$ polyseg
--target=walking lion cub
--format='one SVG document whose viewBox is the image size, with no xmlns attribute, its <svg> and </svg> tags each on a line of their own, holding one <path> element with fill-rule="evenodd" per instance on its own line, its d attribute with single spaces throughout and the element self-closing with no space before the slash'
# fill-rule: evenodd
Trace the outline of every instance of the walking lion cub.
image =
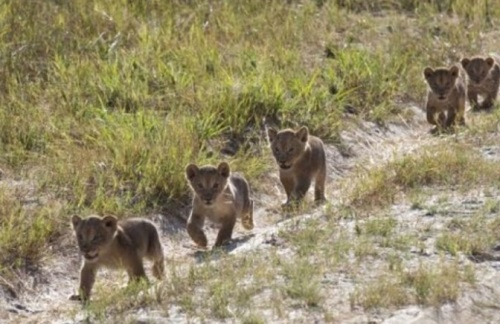
<svg viewBox="0 0 500 324">
<path fill-rule="evenodd" d="M 80 273 L 79 294 L 70 296 L 71 300 L 87 301 L 89 299 L 98 269 L 102 267 L 115 268 L 125 268 L 129 276 L 130 281 L 141 279 L 147 279 L 143 264 L 143 258 L 148 258 L 154 262 L 152 272 L 156 278 L 162 279 L 164 274 L 164 258 L 162 248 L 157 230 L 153 223 L 145 219 L 135 218 L 119 221 L 113 216 L 100 217 L 93 215 L 83 219 L 79 216 L 73 215 L 71 221 L 78 245 L 83 257 L 83 262 Z"/>
<path fill-rule="evenodd" d="M 279 174 L 280 180 L 286 192 L 287 200 L 283 207 L 289 207 L 293 204 L 299 202 L 306 194 L 313 180 L 315 181 L 314 194 L 316 203 L 326 201 L 325 194 L 326 168 L 326 157 L 322 140 L 315 136 L 310 135 L 307 127 L 303 126 L 298 130 L 286 129 L 279 131 L 272 128 L 268 128 L 268 135 L 273 155 L 279 167 Z"/>
<path fill-rule="evenodd" d="M 237 218 L 241 218 L 242 225 L 245 229 L 250 230 L 254 227 L 253 220 L 253 201 L 250 197 L 250 188 L 245 178 L 238 174 L 231 173 L 229 165 L 225 162 L 222 162 L 216 167 L 208 165 L 199 167 L 194 164 L 189 164 L 186 168 L 186 177 L 194 194 L 192 202 L 192 210 L 187 223 L 187 232 L 195 243 L 200 246 L 206 248 L 207 246 L 207 238 L 203 230 L 205 218 L 221 226 L 220 227 L 214 246 L 218 247 L 223 245 L 231 239 L 234 226 Z"/>
<path fill-rule="evenodd" d="M 487 57 L 475 56 L 471 58 L 462 58 L 461 63 L 468 77 L 467 84 L 467 93 L 470 104 L 474 110 L 488 109 L 492 108 L 496 100 L 498 94 L 500 83 L 500 65 L 496 56 L 493 57 L 489 56 Z M 478 102 L 478 95 L 480 95 L 484 98 L 480 105 Z"/>
<path fill-rule="evenodd" d="M 463 76 L 458 66 L 454 65 L 449 68 L 441 68 L 433 69 L 429 67 L 425 68 L 423 73 L 428 86 L 426 105 L 426 111 L 427 121 L 431 124 L 436 126 L 431 132 L 438 132 L 448 128 L 457 124 L 465 125 L 465 111 L 466 91 Z"/>
</svg>

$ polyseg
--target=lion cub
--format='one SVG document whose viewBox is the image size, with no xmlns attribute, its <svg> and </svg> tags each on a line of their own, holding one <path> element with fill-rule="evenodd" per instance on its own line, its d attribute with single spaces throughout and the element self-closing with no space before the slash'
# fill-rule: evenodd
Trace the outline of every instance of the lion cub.
<svg viewBox="0 0 500 324">
<path fill-rule="evenodd" d="M 279 174 L 280 180 L 287 194 L 287 200 L 283 207 L 287 207 L 301 200 L 307 192 L 313 180 L 315 181 L 314 195 L 316 202 L 320 202 L 325 201 L 326 161 L 325 153 L 322 140 L 317 137 L 310 135 L 307 127 L 303 126 L 297 131 L 290 129 L 286 129 L 279 131 L 272 128 L 268 128 L 268 135 L 273 155 L 279 167 Z"/>
<path fill-rule="evenodd" d="M 465 125 L 465 110 L 466 92 L 463 77 L 459 67 L 455 65 L 449 68 L 441 68 L 433 69 L 427 66 L 424 70 L 424 75 L 429 87 L 427 95 L 426 106 L 427 121 L 431 124 L 436 126 L 433 132 L 455 125 L 457 122 L 461 125 Z"/>
<path fill-rule="evenodd" d="M 215 247 L 219 247 L 227 242 L 231 239 L 234 226 L 237 218 L 241 218 L 242 225 L 245 229 L 250 230 L 254 227 L 253 220 L 253 200 L 249 198 L 250 193 L 250 189 L 248 184 L 244 177 L 238 174 L 231 173 L 229 166 L 226 162 L 222 162 L 216 167 L 207 165 L 200 167 L 190 163 L 186 168 L 186 177 L 194 194 L 192 205 L 192 210 L 187 223 L 187 232 L 195 243 L 202 247 L 207 247 L 207 238 L 203 231 L 204 220 L 207 218 L 213 222 L 219 224 L 221 227 L 216 238 Z"/>
<path fill-rule="evenodd" d="M 492 108 L 497 96 L 500 84 L 500 66 L 497 58 L 476 56 L 471 58 L 463 58 L 461 61 L 462 66 L 466 72 L 468 78 L 467 87 L 467 93 L 470 104 L 474 110 L 487 109 Z M 480 105 L 478 102 L 478 95 L 481 95 L 484 99 Z"/>
<path fill-rule="evenodd" d="M 128 273 L 130 281 L 142 278 L 147 280 L 142 259 L 147 258 L 154 262 L 152 272 L 156 278 L 162 279 L 164 272 L 164 258 L 162 248 L 157 230 L 153 223 L 147 220 L 138 218 L 119 221 L 113 216 L 100 217 L 92 215 L 84 219 L 74 214 L 71 221 L 79 248 L 84 258 L 80 273 L 79 295 L 71 295 L 70 300 L 88 301 L 95 279 L 97 270 L 101 267 L 117 268 L 124 267 Z"/>
</svg>

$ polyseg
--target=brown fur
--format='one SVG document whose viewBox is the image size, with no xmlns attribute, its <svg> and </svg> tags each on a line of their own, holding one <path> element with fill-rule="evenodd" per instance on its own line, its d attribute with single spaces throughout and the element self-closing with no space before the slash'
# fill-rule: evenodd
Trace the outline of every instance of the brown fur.
<svg viewBox="0 0 500 324">
<path fill-rule="evenodd" d="M 465 109 L 466 93 L 465 86 L 461 70 L 458 66 L 453 66 L 449 68 L 438 68 L 434 70 L 430 67 L 424 68 L 424 75 L 429 87 L 427 95 L 426 108 L 427 121 L 431 124 L 436 126 L 435 131 L 448 128 L 456 124 L 465 125 Z"/>
<path fill-rule="evenodd" d="M 326 158 L 323 143 L 319 138 L 309 134 L 307 127 L 302 127 L 297 131 L 290 129 L 286 129 L 279 131 L 272 128 L 268 128 L 268 135 L 274 157 L 279 167 L 279 172 L 280 180 L 287 194 L 287 202 L 282 206 L 286 207 L 301 200 L 306 194 L 313 180 L 315 184 L 314 194 L 316 202 L 326 201 L 325 194 L 326 168 Z"/>
<path fill-rule="evenodd" d="M 148 258 L 154 262 L 152 270 L 155 277 L 161 280 L 164 274 L 164 258 L 162 248 L 157 230 L 153 223 L 145 219 L 135 218 L 119 221 L 113 216 L 100 217 L 93 215 L 83 219 L 75 214 L 71 220 L 72 226 L 77 239 L 78 246 L 84 258 L 80 274 L 79 294 L 70 296 L 70 299 L 85 301 L 89 299 L 97 271 L 101 267 L 117 268 L 121 267 L 125 268 L 129 276 L 130 281 L 141 279 L 147 279 L 143 265 L 143 258 Z"/>
<path fill-rule="evenodd" d="M 234 174 L 230 172 L 229 166 L 226 162 L 222 162 L 216 167 L 207 165 L 201 167 L 191 164 L 186 167 L 186 177 L 194 194 L 192 205 L 192 210 L 187 223 L 187 229 L 188 233 L 194 242 L 202 247 L 207 247 L 207 238 L 203 231 L 203 227 L 205 218 L 221 226 L 214 246 L 217 247 L 226 243 L 231 239 L 234 226 L 237 218 L 241 218 L 242 225 L 245 229 L 249 230 L 253 228 L 253 201 L 250 197 L 250 189 L 248 184 L 244 177 L 238 174 Z"/>
<path fill-rule="evenodd" d="M 467 75 L 467 93 L 470 104 L 474 110 L 489 109 L 493 107 L 497 97 L 500 84 L 500 67 L 498 59 L 499 58 L 475 56 L 471 58 L 464 58 L 460 61 Z M 478 101 L 478 95 L 480 95 L 484 98 L 480 105 Z"/>
</svg>

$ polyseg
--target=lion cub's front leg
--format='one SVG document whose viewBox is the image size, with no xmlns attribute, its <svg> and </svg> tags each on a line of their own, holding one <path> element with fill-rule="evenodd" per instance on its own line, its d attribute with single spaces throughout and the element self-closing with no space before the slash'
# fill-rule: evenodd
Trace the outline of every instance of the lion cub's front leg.
<svg viewBox="0 0 500 324">
<path fill-rule="evenodd" d="M 206 248 L 208 243 L 207 238 L 203 230 L 204 221 L 205 217 L 196 213 L 192 213 L 188 220 L 187 225 L 187 231 L 189 235 L 194 242 L 201 247 Z"/>
<path fill-rule="evenodd" d="M 446 123 L 445 121 L 446 128 L 448 128 L 455 125 L 455 121 L 457 114 L 455 110 L 453 109 L 449 109 L 447 114 Z"/>
<path fill-rule="evenodd" d="M 285 191 L 287 198 L 286 202 L 282 204 L 282 207 L 286 207 L 291 205 L 292 203 L 293 205 L 293 195 L 294 189 L 296 185 L 296 182 L 292 176 L 288 174 L 287 175 L 283 174 L 284 173 L 280 171 L 280 180 L 285 190 Z"/>
<path fill-rule="evenodd" d="M 469 102 L 471 106 L 473 111 L 477 111 L 481 109 L 481 108 L 478 102 L 478 92 L 473 88 L 469 87 L 468 90 L 467 97 L 468 95 Z"/>
<path fill-rule="evenodd" d="M 439 132 L 443 131 L 447 123 L 447 116 L 444 111 L 440 111 L 435 107 L 430 105 L 425 109 L 427 110 L 426 114 L 427 120 L 431 125 L 435 125 L 435 128 L 431 130 L 431 133 L 434 134 L 441 133 Z"/>
<path fill-rule="evenodd" d="M 288 201 L 292 203 L 292 204 L 296 204 L 300 202 L 305 196 L 307 192 L 310 187 L 312 181 L 313 180 L 305 176 L 301 177 L 299 177 L 296 179 L 294 188 Z"/>
<path fill-rule="evenodd" d="M 447 117 L 443 111 L 439 111 L 436 107 L 432 106 L 427 106 L 426 110 L 426 114 L 427 120 L 431 125 L 434 125 L 440 128 L 445 126 Z"/>
<path fill-rule="evenodd" d="M 498 87 L 494 87 L 496 88 L 491 92 L 486 94 L 486 95 L 483 101 L 480 106 L 480 109 L 487 110 L 488 110 L 494 107 L 494 104 L 496 100 L 498 93 L 499 90 Z"/>
<path fill-rule="evenodd" d="M 68 298 L 71 300 L 84 301 L 88 301 L 90 297 L 91 291 L 95 282 L 96 274 L 97 270 L 95 266 L 85 262 L 81 268 L 80 274 L 80 278 L 79 293 L 75 295 L 72 295 Z"/>
<path fill-rule="evenodd" d="M 127 266 L 127 270 L 129 277 L 129 284 L 135 282 L 142 280 L 148 281 L 145 271 L 143 263 L 142 258 L 136 255 L 131 255 L 130 258 L 129 263 L 130 263 L 128 267 Z"/>
<path fill-rule="evenodd" d="M 222 222 L 222 226 L 218 233 L 216 241 L 214 246 L 219 247 L 225 244 L 230 241 L 232 237 L 232 233 L 236 222 L 236 215 L 232 215 L 224 217 L 224 219 Z"/>
</svg>

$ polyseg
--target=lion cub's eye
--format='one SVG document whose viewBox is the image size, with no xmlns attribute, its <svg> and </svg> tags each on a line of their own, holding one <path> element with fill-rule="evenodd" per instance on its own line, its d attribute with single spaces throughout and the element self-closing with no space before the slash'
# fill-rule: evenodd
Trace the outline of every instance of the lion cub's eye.
<svg viewBox="0 0 500 324">
<path fill-rule="evenodd" d="M 219 183 L 214 183 L 213 185 L 213 189 L 217 189 L 219 185 L 217 184 Z"/>
<path fill-rule="evenodd" d="M 197 186 L 198 189 L 203 189 L 204 188 L 202 184 L 200 183 L 198 183 Z"/>
<path fill-rule="evenodd" d="M 294 148 L 292 147 L 288 149 L 288 153 L 290 153 L 294 151 Z"/>
<path fill-rule="evenodd" d="M 79 233 L 77 234 L 77 238 L 79 241 L 83 240 L 83 235 Z"/>
</svg>

